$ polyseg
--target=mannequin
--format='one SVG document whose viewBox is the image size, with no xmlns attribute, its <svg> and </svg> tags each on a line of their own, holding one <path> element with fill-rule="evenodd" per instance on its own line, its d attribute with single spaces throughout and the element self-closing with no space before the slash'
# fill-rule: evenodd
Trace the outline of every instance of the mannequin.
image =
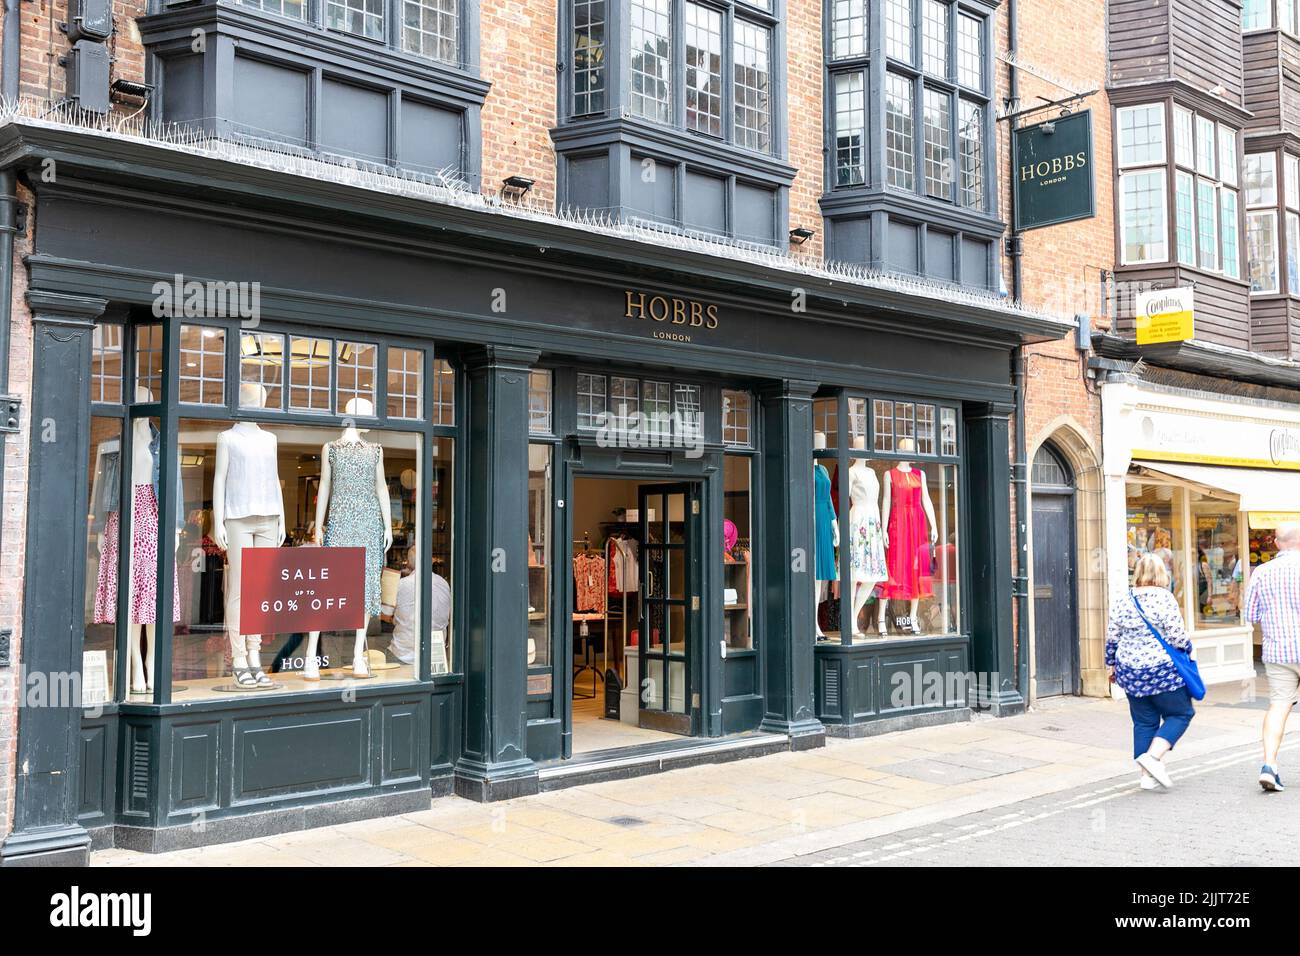
<svg viewBox="0 0 1300 956">
<path fill-rule="evenodd" d="M 878 614 L 878 631 L 883 636 L 886 632 L 885 616 L 889 599 L 910 599 L 909 617 L 896 619 L 896 627 L 914 634 L 921 633 L 917 615 L 920 598 L 932 594 L 930 551 L 937 540 L 936 522 L 923 471 L 913 468 L 909 461 L 901 461 L 886 475 L 882 509 L 887 551 L 888 580 L 882 590 L 883 597 Z M 912 438 L 903 438 L 898 441 L 898 452 L 909 453 L 916 449 Z"/>
<path fill-rule="evenodd" d="M 877 474 L 865 459 L 855 459 L 849 469 L 849 486 L 850 508 L 849 516 L 851 561 L 853 584 L 853 611 L 852 624 L 854 637 L 863 636 L 858 624 L 861 611 L 877 585 L 888 578 L 884 539 L 880 511 L 880 483 Z M 865 449 L 865 438 L 858 437 L 853 440 L 853 448 L 860 450 Z"/>
<path fill-rule="evenodd" d="M 814 620 L 817 639 L 823 639 L 825 635 L 820 626 L 817 610 L 825 592 L 823 584 L 839 579 L 835 551 L 839 544 L 839 533 L 838 522 L 831 494 L 831 480 L 826 468 L 815 458 L 813 464 L 815 498 L 814 521 L 815 552 L 814 559 L 815 572 L 814 589 Z M 824 432 L 816 431 L 814 435 L 814 450 L 826 449 L 827 438 Z"/>
<path fill-rule="evenodd" d="M 280 547 L 287 535 L 282 493 L 278 473 L 278 443 L 275 435 L 253 422 L 239 422 L 217 436 L 213 485 L 213 541 L 228 554 L 225 587 L 225 626 L 230 644 L 235 684 L 242 689 L 268 689 L 275 686 L 260 665 L 261 635 L 240 634 L 241 554 L 245 547 Z M 267 392 L 259 383 L 245 383 L 240 385 L 240 406 L 258 408 L 265 406 Z"/>
<path fill-rule="evenodd" d="M 161 473 L 161 442 L 156 429 L 146 416 L 132 421 L 132 459 L 130 463 L 132 496 L 131 549 L 128 564 L 130 586 L 127 637 L 131 671 L 130 688 L 132 695 L 152 692 L 154 674 L 158 539 L 160 530 L 158 481 Z M 94 623 L 112 623 L 116 618 L 118 587 L 121 446 L 106 464 L 97 512 L 106 515 L 103 529 L 97 537 L 100 560 L 93 617 Z M 155 398 L 147 388 L 137 386 L 135 396 L 136 403 L 151 403 Z M 179 586 L 174 575 L 173 622 L 180 621 Z M 175 544 L 179 545 L 181 520 L 174 523 Z M 183 512 L 183 503 L 178 496 L 176 506 L 178 513 Z M 148 645 L 142 654 L 142 638 Z"/>
<path fill-rule="evenodd" d="M 365 640 L 370 618 L 379 612 L 380 578 L 386 553 L 392 545 L 391 507 L 384 466 L 382 446 L 366 441 L 355 425 L 349 422 L 338 439 L 322 446 L 320 482 L 317 501 L 314 540 L 318 546 L 365 547 L 365 622 L 355 633 L 352 676 L 362 678 L 371 676 L 365 649 Z M 320 632 L 310 632 L 302 678 L 314 681 L 320 679 L 318 649 Z M 367 417 L 374 415 L 374 405 L 367 399 L 353 397 L 345 407 L 346 414 Z"/>
</svg>

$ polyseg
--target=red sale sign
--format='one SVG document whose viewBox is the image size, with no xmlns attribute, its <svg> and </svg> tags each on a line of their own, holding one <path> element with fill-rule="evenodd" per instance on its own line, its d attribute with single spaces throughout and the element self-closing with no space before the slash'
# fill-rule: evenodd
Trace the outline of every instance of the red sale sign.
<svg viewBox="0 0 1300 956">
<path fill-rule="evenodd" d="M 365 625 L 365 549 L 336 547 L 274 547 L 270 548 L 247 548 L 242 553 L 240 628 L 242 634 L 266 635 L 299 632 L 359 629 Z"/>
</svg>

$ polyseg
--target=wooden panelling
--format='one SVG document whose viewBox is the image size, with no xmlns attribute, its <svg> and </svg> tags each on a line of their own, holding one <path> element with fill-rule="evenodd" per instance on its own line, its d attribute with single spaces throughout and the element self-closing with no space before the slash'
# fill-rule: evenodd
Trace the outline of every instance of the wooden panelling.
<svg viewBox="0 0 1300 956">
<path fill-rule="evenodd" d="M 1278 33 L 1274 31 L 1250 33 L 1243 38 L 1243 53 L 1245 69 L 1245 106 L 1256 115 L 1247 123 L 1247 130 L 1272 130 L 1277 129 L 1280 121 L 1280 72 L 1278 56 Z"/>
<path fill-rule="evenodd" d="M 1285 34 L 1277 34 L 1279 47 L 1280 92 L 1282 129 L 1300 134 L 1300 40 Z"/>
<path fill-rule="evenodd" d="M 1109 21 L 1108 40 L 1111 65 L 1111 81 L 1118 85 L 1137 83 L 1169 78 L 1170 73 L 1169 0 L 1111 0 L 1109 7 Z"/>
<path fill-rule="evenodd" d="M 1230 0 L 1171 0 L 1172 77 L 1201 89 L 1220 84 L 1225 88 L 1222 98 L 1235 105 L 1242 105 L 1243 63 L 1240 3 Z"/>
<path fill-rule="evenodd" d="M 1287 299 L 1281 297 L 1257 298 L 1252 299 L 1250 307 L 1251 325 L 1251 348 L 1262 354 L 1278 357 L 1289 357 L 1292 338 L 1289 326 L 1291 318 Z"/>
</svg>

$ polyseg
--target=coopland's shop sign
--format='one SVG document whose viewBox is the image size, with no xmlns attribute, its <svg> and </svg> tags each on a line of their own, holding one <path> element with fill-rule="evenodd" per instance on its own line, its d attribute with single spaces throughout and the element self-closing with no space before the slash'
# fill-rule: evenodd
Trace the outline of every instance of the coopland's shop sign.
<svg viewBox="0 0 1300 956">
<path fill-rule="evenodd" d="M 695 300 L 628 289 L 625 293 L 625 318 L 650 324 L 652 337 L 668 341 L 691 342 L 692 330 L 713 330 L 718 328 L 720 323 L 718 306 Z"/>
<path fill-rule="evenodd" d="M 1165 412 L 1139 410 L 1133 413 L 1138 424 L 1131 454 L 1133 459 L 1294 471 L 1300 471 L 1300 424 L 1286 424 L 1232 416 L 1181 415 Z"/>
<path fill-rule="evenodd" d="M 1015 230 L 1022 231 L 1092 217 L 1095 213 L 1091 111 L 1082 111 L 1014 130 L 1012 139 L 1015 200 Z"/>
<path fill-rule="evenodd" d="M 1138 345 L 1155 344 L 1191 340 L 1194 336 L 1194 290 L 1191 286 L 1168 289 L 1147 291 L 1137 294 L 1135 303 L 1136 341 Z"/>
</svg>

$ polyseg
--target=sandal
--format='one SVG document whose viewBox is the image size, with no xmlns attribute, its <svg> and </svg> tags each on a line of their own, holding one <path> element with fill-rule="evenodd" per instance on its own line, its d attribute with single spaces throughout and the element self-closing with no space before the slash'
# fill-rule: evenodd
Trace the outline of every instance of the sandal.
<svg viewBox="0 0 1300 956">
<path fill-rule="evenodd" d="M 246 668 L 234 668 L 233 673 L 236 686 L 242 688 L 254 688 L 258 685 L 254 669 L 245 667 Z"/>
<path fill-rule="evenodd" d="M 270 688 L 274 683 L 264 671 L 259 667 L 255 669 L 254 677 L 256 686 L 260 688 Z"/>
</svg>

